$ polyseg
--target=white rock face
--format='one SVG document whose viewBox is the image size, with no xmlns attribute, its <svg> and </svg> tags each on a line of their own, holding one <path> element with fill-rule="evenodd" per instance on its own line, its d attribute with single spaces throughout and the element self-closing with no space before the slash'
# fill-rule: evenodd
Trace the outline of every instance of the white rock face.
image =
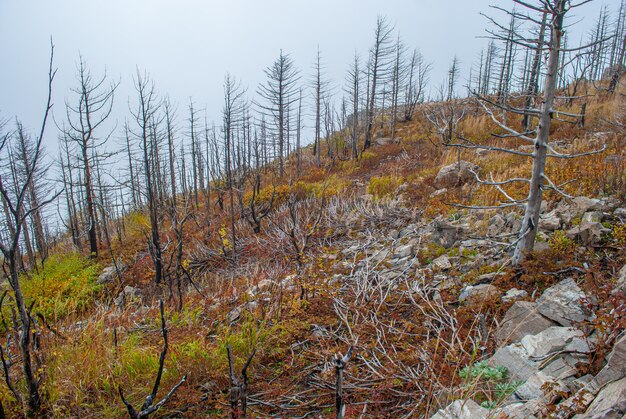
<svg viewBox="0 0 626 419">
<path fill-rule="evenodd" d="M 622 379 L 609 384 L 603 389 L 600 392 L 584 414 L 573 416 L 577 419 L 597 419 L 622 418 L 626 412 L 626 378 L 622 378 Z"/>
<path fill-rule="evenodd" d="M 520 341 L 525 335 L 535 335 L 548 328 L 557 324 L 549 319 L 541 315 L 536 309 L 537 303 L 525 301 L 517 301 L 511 307 L 505 315 L 495 335 L 497 344 L 500 345 L 507 343 Z"/>
<path fill-rule="evenodd" d="M 445 408 L 440 410 L 431 417 L 431 419 L 480 419 L 487 418 L 490 413 L 488 409 L 482 407 L 469 398 L 468 400 L 456 400 Z"/>
<path fill-rule="evenodd" d="M 465 305 L 480 303 L 488 299 L 493 298 L 497 298 L 501 296 L 502 292 L 496 287 L 490 284 L 481 284 L 473 286 L 468 286 L 464 288 L 459 297 L 459 302 Z"/>
<path fill-rule="evenodd" d="M 549 328 L 535 335 L 529 335 L 522 338 L 521 343 L 524 347 L 530 358 L 542 358 L 549 354 L 559 351 L 565 348 L 568 343 L 572 342 L 574 338 L 583 336 L 583 332 L 574 328 L 566 327 L 549 327 Z"/>
<path fill-rule="evenodd" d="M 554 286 L 545 290 L 543 294 L 537 301 L 537 309 L 539 313 L 563 326 L 572 326 L 573 322 L 581 322 L 587 318 L 581 304 L 581 300 L 585 295 L 572 278 L 568 278 Z"/>
</svg>

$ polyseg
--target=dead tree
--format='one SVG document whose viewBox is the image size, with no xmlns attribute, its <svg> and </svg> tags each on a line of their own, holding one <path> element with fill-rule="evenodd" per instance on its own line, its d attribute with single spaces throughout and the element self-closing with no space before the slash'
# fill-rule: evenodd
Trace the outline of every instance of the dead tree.
<svg viewBox="0 0 626 419">
<path fill-rule="evenodd" d="M 369 86 L 368 95 L 368 102 L 366 114 L 366 125 L 363 151 L 371 146 L 375 112 L 376 100 L 379 93 L 377 89 L 378 85 L 388 76 L 390 60 L 390 57 L 393 52 L 393 46 L 391 36 L 394 28 L 384 17 L 379 16 L 376 23 L 374 44 L 370 51 L 368 66 L 368 82 Z"/>
<path fill-rule="evenodd" d="M 149 242 L 149 248 L 155 271 L 155 283 L 160 285 L 163 275 L 163 262 L 159 226 L 159 209 L 156 183 L 154 169 L 154 155 L 156 139 L 156 126 L 160 123 L 158 114 L 161 104 L 157 97 L 154 85 L 145 74 L 143 76 L 138 69 L 134 82 L 138 97 L 138 103 L 137 108 L 131 111 L 136 124 L 137 131 L 135 135 L 139 140 L 142 153 L 143 167 L 146 190 L 146 194 L 151 228 Z"/>
<path fill-rule="evenodd" d="M 164 314 L 164 308 L 163 301 L 159 299 L 159 304 L 161 324 L 161 330 L 164 343 L 159 359 L 159 366 L 153 387 L 151 392 L 146 398 L 140 409 L 137 410 L 125 399 L 122 387 L 118 385 L 118 392 L 122 401 L 126 407 L 131 419 L 139 419 L 146 418 L 166 404 L 178 389 L 187 379 L 186 373 L 182 378 L 169 392 L 161 401 L 154 403 L 160 386 L 163 372 L 165 359 L 168 348 L 168 342 L 167 331 Z"/>
<path fill-rule="evenodd" d="M 395 141 L 396 130 L 397 122 L 398 108 L 400 97 L 400 87 L 404 82 L 406 70 L 406 65 L 404 57 L 406 49 L 398 34 L 394 49 L 394 56 L 392 64 L 391 79 L 391 102 L 390 106 L 391 110 L 390 122 L 391 140 Z"/>
<path fill-rule="evenodd" d="M 24 378 L 27 392 L 25 414 L 29 417 L 40 416 L 42 412 L 41 376 L 37 370 L 37 366 L 33 364 L 34 352 L 31 329 L 33 325 L 33 320 L 24 300 L 19 275 L 19 263 L 17 259 L 22 232 L 25 228 L 26 219 L 31 213 L 56 199 L 60 193 L 56 193 L 51 197 L 39 203 L 38 207 L 25 210 L 25 203 L 31 182 L 42 155 L 42 143 L 46 128 L 48 117 L 52 108 L 52 85 L 57 71 L 53 68 L 54 46 L 51 40 L 51 52 L 48 73 L 48 84 L 47 101 L 39 133 L 35 140 L 33 150 L 29 158 L 27 175 L 21 179 L 20 184 L 14 185 L 15 195 L 10 192 L 5 174 L 0 173 L 0 194 L 6 204 L 13 227 L 8 237 L 0 239 L 0 250 L 4 258 L 3 262 L 9 273 L 8 278 L 17 310 L 17 314 L 15 324 L 17 329 L 15 333 L 19 336 L 19 347 Z M 10 136 L 0 136 L 0 153 L 10 149 Z M 8 368 L 4 359 L 3 366 L 7 374 Z"/>
<path fill-rule="evenodd" d="M 428 83 L 430 71 L 432 67 L 430 63 L 426 63 L 421 53 L 417 50 L 413 50 L 411 57 L 408 64 L 408 75 L 404 89 L 404 122 L 410 121 L 413 117 L 417 104 L 423 101 L 426 88 Z"/>
<path fill-rule="evenodd" d="M 237 168 L 233 157 L 234 139 L 234 132 L 237 125 L 242 120 L 245 107 L 245 101 L 244 99 L 245 89 L 241 88 L 240 83 L 229 74 L 226 74 L 224 81 L 224 105 L 222 111 L 225 159 L 226 180 L 229 193 L 229 206 L 231 226 L 232 252 L 232 257 L 233 261 L 237 259 L 236 241 L 234 201 L 235 186 L 234 181 L 234 172 Z"/>
<path fill-rule="evenodd" d="M 480 104 L 492 121 L 504 134 L 493 134 L 500 139 L 520 139 L 533 145 L 534 149 L 531 153 L 505 147 L 483 145 L 462 137 L 454 146 L 472 149 L 482 149 L 507 153 L 532 159 L 532 170 L 529 178 L 515 178 L 502 181 L 491 180 L 482 180 L 476 175 L 479 183 L 496 187 L 505 197 L 507 201 L 495 207 L 524 207 L 524 215 L 519 233 L 513 244 L 515 248 L 512 258 L 512 265 L 518 265 L 533 249 L 539 221 L 544 190 L 553 190 L 565 196 L 569 197 L 562 189 L 546 176 L 545 171 L 548 159 L 569 159 L 602 152 L 604 148 L 576 154 L 562 154 L 548 144 L 551 121 L 555 119 L 572 118 L 577 119 L 581 115 L 568 113 L 554 109 L 554 102 L 561 57 L 564 49 L 562 43 L 564 32 L 564 19 L 567 12 L 588 2 L 584 1 L 574 4 L 566 0 L 537 0 L 531 3 L 520 0 L 512 0 L 526 9 L 527 13 L 503 11 L 540 26 L 543 13 L 547 15 L 547 39 L 544 43 L 519 33 L 514 29 L 511 34 L 504 39 L 500 31 L 487 30 L 489 34 L 497 39 L 506 40 L 531 49 L 541 48 L 542 53 L 547 53 L 547 66 L 543 84 L 541 108 L 520 108 L 507 103 L 503 104 L 475 92 Z M 512 128 L 496 116 L 496 112 L 511 113 L 523 116 L 527 114 L 539 119 L 537 127 L 531 130 L 521 132 Z M 512 183 L 523 183 L 528 185 L 528 194 L 525 199 L 515 200 L 503 188 Z M 500 30 L 507 30 L 493 18 L 488 19 Z"/>
<path fill-rule="evenodd" d="M 292 105 L 296 102 L 297 95 L 295 93 L 297 87 L 296 84 L 299 79 L 299 73 L 290 55 L 285 53 L 281 50 L 279 56 L 272 65 L 265 69 L 265 73 L 267 77 L 266 83 L 259 86 L 257 93 L 261 100 L 256 103 L 261 113 L 273 122 L 273 133 L 276 137 L 278 149 L 277 154 L 279 171 L 279 176 L 282 177 L 284 173 L 284 164 L 286 145 L 289 137 L 288 118 Z"/>
<path fill-rule="evenodd" d="M 31 179 L 25 201 L 27 210 L 31 208 L 30 217 L 34 235 L 35 243 L 42 265 L 44 264 L 48 256 L 48 245 L 44 229 L 44 225 L 42 213 L 39 203 L 42 198 L 45 198 L 45 179 L 47 172 L 48 166 L 38 165 L 32 169 L 35 173 L 28 173 L 31 169 L 29 165 L 33 155 L 35 145 L 21 123 L 17 120 L 16 137 L 16 142 L 13 153 L 12 152 L 15 162 L 15 166 L 19 171 L 18 176 Z M 27 227 L 24 231 L 28 231 Z"/>
<path fill-rule="evenodd" d="M 313 154 L 316 158 L 317 164 L 320 165 L 321 147 L 321 134 L 322 112 L 322 106 L 326 96 L 328 87 L 328 82 L 325 77 L 324 70 L 324 65 L 322 62 L 320 50 L 318 45 L 316 57 L 313 67 L 314 72 L 311 82 L 311 86 L 313 90 L 314 116 L 314 133 Z"/>
<path fill-rule="evenodd" d="M 79 56 L 78 72 L 77 76 L 78 84 L 77 88 L 72 88 L 72 92 L 76 95 L 76 104 L 71 104 L 66 101 L 66 117 L 68 126 L 64 131 L 66 136 L 77 144 L 79 153 L 78 160 L 83 177 L 84 194 L 86 206 L 85 210 L 88 224 L 88 235 L 90 247 L 90 257 L 94 258 L 98 257 L 98 245 L 96 211 L 96 200 L 92 169 L 97 164 L 94 159 L 97 154 L 95 150 L 103 145 L 110 136 L 110 133 L 99 138 L 97 134 L 101 125 L 106 122 L 112 111 L 115 91 L 119 83 L 112 83 L 107 87 L 106 82 L 107 78 L 106 73 L 101 77 L 94 79 L 83 57 Z"/>
<path fill-rule="evenodd" d="M 256 352 L 256 348 L 252 351 L 243 367 L 239 376 L 235 375 L 234 364 L 231 347 L 229 343 L 227 346 L 227 353 L 229 365 L 229 373 L 230 387 L 229 398 L 231 409 L 231 418 L 235 419 L 244 418 L 246 417 L 247 409 L 248 387 L 249 380 L 248 379 L 247 371 Z M 241 409 L 239 408 L 239 404 L 241 404 Z"/>
<path fill-rule="evenodd" d="M 440 87 L 439 98 L 439 102 L 430 105 L 425 112 L 425 116 L 434 127 L 439 139 L 440 144 L 447 147 L 454 145 L 456 139 L 459 135 L 460 125 L 467 113 L 466 101 L 455 97 L 456 84 L 458 80 L 459 73 L 458 58 L 455 56 L 449 68 L 447 81 Z M 460 166 L 460 153 L 461 149 L 457 148 L 457 161 Z"/>
<path fill-rule="evenodd" d="M 358 160 L 359 154 L 359 119 L 361 95 L 361 76 L 360 59 L 358 53 L 355 52 L 354 57 L 346 76 L 346 87 L 343 89 L 347 96 L 347 101 L 351 109 L 352 114 L 348 119 L 351 155 L 352 159 Z"/>
<path fill-rule="evenodd" d="M 335 401 L 336 419 L 343 419 L 345 415 L 345 406 L 343 398 L 343 377 L 345 368 L 347 364 L 351 358 L 353 350 L 352 345 L 344 356 L 341 353 L 335 354 L 333 361 L 334 362 L 336 379 L 335 392 Z"/>
</svg>

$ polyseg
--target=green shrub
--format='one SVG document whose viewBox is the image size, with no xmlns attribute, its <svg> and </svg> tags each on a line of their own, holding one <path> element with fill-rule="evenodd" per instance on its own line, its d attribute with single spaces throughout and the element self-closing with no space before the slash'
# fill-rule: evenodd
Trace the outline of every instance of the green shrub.
<svg viewBox="0 0 626 419">
<path fill-rule="evenodd" d="M 86 312 L 93 304 L 94 298 L 102 290 L 102 286 L 96 283 L 101 269 L 99 265 L 75 253 L 60 255 L 54 255 L 46 262 L 45 267 L 36 273 L 32 273 L 30 278 L 24 275 L 20 279 L 27 306 L 34 302 L 33 312 L 43 314 L 48 321 L 56 321 L 72 314 L 78 314 Z"/>
<path fill-rule="evenodd" d="M 470 366 L 466 366 L 459 372 L 459 376 L 466 382 L 466 387 L 473 390 L 473 398 L 477 399 L 484 408 L 492 409 L 499 405 L 502 401 L 511 395 L 523 383 L 520 381 L 510 381 L 508 378 L 508 369 L 503 366 L 491 366 L 485 361 L 481 361 Z"/>
</svg>

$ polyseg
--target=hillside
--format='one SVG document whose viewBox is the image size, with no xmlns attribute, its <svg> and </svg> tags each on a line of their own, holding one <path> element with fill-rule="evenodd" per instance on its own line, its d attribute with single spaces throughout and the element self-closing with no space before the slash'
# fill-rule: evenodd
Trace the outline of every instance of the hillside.
<svg viewBox="0 0 626 419">
<path fill-rule="evenodd" d="M 462 417 L 515 414 L 499 409 L 511 402 L 524 382 L 525 395 L 537 403 L 524 414 L 540 417 L 562 410 L 593 376 L 613 365 L 610 382 L 623 383 L 624 371 L 611 351 L 616 342 L 624 347 L 626 272 L 626 141 L 623 122 L 623 83 L 613 96 L 600 89 L 587 103 L 585 125 L 553 121 L 549 143 L 560 152 L 580 153 L 606 146 L 602 153 L 549 161 L 545 174 L 571 198 L 546 190 L 535 250 L 518 266 L 511 266 L 511 246 L 523 216 L 523 208 L 469 209 L 498 205 L 504 199 L 496 187 L 478 184 L 470 166 L 482 180 L 529 177 L 531 165 L 528 158 L 501 152 L 444 146 L 427 116 L 443 102 L 421 103 L 410 121 L 398 123 L 394 140 L 385 120 L 375 127 L 373 145 L 354 160 L 329 151 L 345 141 L 342 130 L 323 140 L 322 150 L 330 150 L 317 162 L 308 146 L 286 158 L 284 177 L 271 164 L 260 171 L 260 188 L 244 182 L 244 208 L 267 213 L 256 232 L 249 212 L 228 214 L 229 191 L 214 184 L 211 191 L 201 190 L 196 205 L 191 192 L 178 195 L 178 214 L 185 214 L 184 225 L 165 210 L 158 216 L 168 270 L 161 285 L 155 284 L 153 266 L 146 244 L 150 231 L 150 217 L 142 210 L 109 221 L 110 247 L 103 245 L 95 261 L 77 252 L 69 235 L 55 243 L 45 267 L 20 278 L 30 311 L 37 314 L 34 330 L 47 413 L 56 417 L 125 417 L 121 394 L 137 409 L 153 387 L 163 343 L 158 299 L 163 299 L 168 344 L 157 400 L 161 400 L 186 374 L 186 379 L 155 416 L 218 417 L 229 415 L 231 391 L 227 347 L 231 347 L 236 376 L 252 354 L 247 372 L 247 408 L 249 417 L 330 417 L 335 415 L 336 373 L 341 365 L 345 417 L 429 417 L 456 400 L 470 400 L 490 409 Z M 525 146 L 518 140 L 492 137 L 498 129 L 475 100 L 463 100 L 466 116 L 459 125 L 460 135 L 484 146 L 507 145 L 523 151 Z M 545 371 L 522 373 L 502 350 L 533 335 L 539 363 L 557 358 L 572 371 L 552 382 Z M 0 393 L 6 416 L 18 415 L 22 407 L 4 381 Z M 12 321 L 10 293 L 2 296 L 2 330 L 7 332 Z M 550 306 L 527 320 L 511 320 L 512 310 L 532 311 L 542 304 Z M 9 359 L 18 356 L 9 344 L 19 336 L 8 333 L 2 342 Z M 524 188 L 506 184 L 506 194 L 517 200 L 525 196 Z M 175 270 L 177 235 L 182 229 L 181 268 Z M 561 355 L 573 338 L 581 342 L 568 359 Z M 22 391 L 19 368 L 12 366 L 12 382 Z M 561 333 L 568 326 L 570 335 L 539 336 L 550 327 Z M 589 405 L 593 397 L 563 415 L 567 417 Z M 563 109 L 578 110 L 580 102 L 561 103 Z M 529 383 L 531 374 L 545 378 L 539 385 Z M 574 294 L 558 299 L 549 296 L 567 291 Z M 515 115 L 508 118 L 511 126 L 520 124 Z"/>
</svg>

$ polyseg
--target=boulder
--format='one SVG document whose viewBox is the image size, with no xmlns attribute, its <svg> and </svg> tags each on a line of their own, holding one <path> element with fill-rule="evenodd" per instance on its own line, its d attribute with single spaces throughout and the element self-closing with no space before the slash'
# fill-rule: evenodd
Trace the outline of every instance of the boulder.
<svg viewBox="0 0 626 419">
<path fill-rule="evenodd" d="M 515 343 L 498 349 L 494 355 L 488 361 L 489 365 L 494 366 L 505 366 L 508 370 L 508 375 L 511 381 L 525 381 L 538 370 L 539 363 L 529 359 L 528 354 L 521 343 Z"/>
<path fill-rule="evenodd" d="M 548 328 L 557 324 L 540 314 L 537 310 L 537 303 L 525 301 L 517 301 L 511 307 L 505 315 L 498 329 L 495 334 L 497 344 L 500 345 L 520 341 L 525 335 L 534 335 Z"/>
<path fill-rule="evenodd" d="M 561 226 L 561 220 L 557 215 L 555 210 L 546 213 L 541 215 L 539 222 L 539 226 L 541 230 L 551 231 L 558 230 Z"/>
<path fill-rule="evenodd" d="M 582 222 L 601 222 L 605 219 L 605 215 L 603 212 L 599 211 L 589 211 L 584 214 L 582 218 Z"/>
<path fill-rule="evenodd" d="M 545 389 L 547 388 L 546 384 L 553 383 L 554 387 L 550 393 L 554 393 L 555 390 L 565 390 L 565 386 L 556 382 L 552 376 L 547 375 L 541 371 L 537 371 L 529 377 L 530 378 L 515 391 L 516 396 L 525 401 L 537 399 L 549 399 L 552 397 L 546 393 Z"/>
<path fill-rule="evenodd" d="M 577 419 L 618 419 L 623 418 L 626 414 L 626 377 L 609 384 L 599 392 L 595 399 L 584 414 L 573 416 Z"/>
<path fill-rule="evenodd" d="M 541 370 L 542 373 L 555 379 L 556 380 L 565 380 L 575 376 L 577 374 L 577 370 L 563 360 L 563 358 L 558 357 L 547 365 Z"/>
<path fill-rule="evenodd" d="M 434 260 L 433 259 L 432 266 L 437 268 L 441 270 L 447 270 L 453 267 L 449 259 L 446 255 L 442 255 Z"/>
<path fill-rule="evenodd" d="M 611 352 L 607 358 L 607 363 L 603 368 L 596 376 L 592 382 L 597 389 L 609 383 L 626 377 L 626 335 L 623 335 L 615 344 Z"/>
<path fill-rule="evenodd" d="M 133 300 L 141 300 L 143 293 L 141 289 L 126 285 L 124 288 L 115 299 L 114 302 L 117 307 L 121 309 L 126 302 Z"/>
<path fill-rule="evenodd" d="M 453 402 L 444 409 L 440 410 L 431 417 L 431 419 L 480 419 L 489 417 L 489 410 L 479 405 L 471 399 L 465 400 L 457 400 Z"/>
<path fill-rule="evenodd" d="M 506 224 L 506 220 L 503 216 L 499 214 L 495 214 L 489 221 L 489 225 L 487 229 L 487 236 L 496 236 L 502 233 L 504 228 Z"/>
<path fill-rule="evenodd" d="M 456 225 L 451 224 L 446 221 L 438 220 L 433 223 L 431 235 L 431 240 L 436 243 L 446 248 L 450 248 L 459 240 L 463 237 L 464 233 L 463 227 Z"/>
<path fill-rule="evenodd" d="M 479 167 L 474 164 L 466 161 L 461 161 L 456 163 L 442 167 L 436 177 L 434 183 L 437 189 L 450 188 L 458 186 L 465 183 L 475 181 L 475 177 L 472 171 L 477 171 Z"/>
<path fill-rule="evenodd" d="M 584 221 L 566 232 L 567 237 L 571 239 L 580 241 L 583 244 L 587 246 L 594 246 L 600 244 L 602 240 L 603 234 L 611 232 L 610 230 L 605 228 L 600 222 L 590 222 Z"/>
<path fill-rule="evenodd" d="M 556 285 L 545 290 L 541 297 L 537 301 L 537 311 L 542 315 L 558 323 L 563 326 L 571 326 L 575 322 L 581 322 L 587 318 L 580 301 L 585 295 L 572 278 L 567 278 Z"/>
<path fill-rule="evenodd" d="M 99 276 L 97 281 L 95 282 L 98 284 L 102 284 L 114 282 L 116 274 L 116 270 L 115 266 L 111 265 L 104 268 Z"/>
<path fill-rule="evenodd" d="M 585 196 L 580 196 L 573 199 L 572 201 L 573 217 L 580 217 L 588 211 L 598 210 L 602 210 L 602 204 L 599 199 L 595 199 L 589 198 Z"/>
<path fill-rule="evenodd" d="M 515 288 L 511 288 L 513 289 L 508 290 L 502 298 L 502 303 L 506 303 L 522 299 L 528 297 L 528 292 L 524 290 L 520 290 Z"/>
<path fill-rule="evenodd" d="M 490 284 L 481 284 L 473 286 L 468 286 L 463 289 L 459 297 L 459 302 L 465 305 L 478 304 L 492 298 L 500 298 L 502 294 L 500 289 Z"/>
<path fill-rule="evenodd" d="M 409 244 L 408 244 L 397 247 L 394 252 L 394 258 L 402 258 L 409 257 L 414 255 L 413 245 Z"/>
<path fill-rule="evenodd" d="M 111 265 L 104 268 L 99 276 L 98 281 L 97 279 L 97 284 L 103 284 L 110 283 L 115 281 L 117 275 L 117 269 L 122 272 L 124 271 L 125 265 L 119 261 L 117 263 L 117 268 L 115 265 Z"/>
<path fill-rule="evenodd" d="M 583 332 L 579 330 L 569 327 L 562 327 L 554 326 L 548 328 L 541 332 L 535 335 L 528 335 L 521 339 L 521 343 L 524 347 L 530 358 L 543 359 L 548 355 L 561 350 L 565 348 L 568 343 L 572 342 L 574 338 L 583 336 Z"/>
</svg>

